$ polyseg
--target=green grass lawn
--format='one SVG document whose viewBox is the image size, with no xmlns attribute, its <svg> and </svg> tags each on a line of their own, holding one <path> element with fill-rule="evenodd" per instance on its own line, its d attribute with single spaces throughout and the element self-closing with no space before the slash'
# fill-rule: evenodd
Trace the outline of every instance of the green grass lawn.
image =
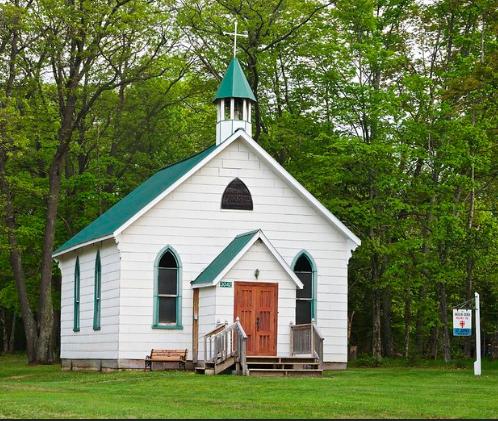
<svg viewBox="0 0 498 421">
<path fill-rule="evenodd" d="M 465 368 L 383 366 L 376 368 L 356 367 L 341 371 L 325 372 L 322 378 L 258 378 L 227 375 L 207 376 L 181 371 L 129 371 L 108 373 L 92 372 L 62 372 L 59 365 L 45 366 L 28 366 L 24 356 L 1 356 L 0 361 L 0 418 L 32 419 L 37 418 L 150 418 L 171 419 L 176 418 L 215 419 L 262 419 L 403 418 L 461 418 L 498 419 L 498 362 L 483 364 L 482 375 L 475 377 L 471 363 Z"/>
</svg>

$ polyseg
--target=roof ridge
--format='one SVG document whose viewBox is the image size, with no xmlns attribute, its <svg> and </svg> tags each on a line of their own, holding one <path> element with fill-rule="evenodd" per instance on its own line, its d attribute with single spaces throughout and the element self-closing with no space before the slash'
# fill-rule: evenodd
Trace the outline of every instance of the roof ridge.
<svg viewBox="0 0 498 421">
<path fill-rule="evenodd" d="M 256 229 L 245 233 L 238 234 L 235 238 L 241 237 L 249 235 L 254 235 L 260 231 L 262 230 L 260 229 Z"/>
</svg>

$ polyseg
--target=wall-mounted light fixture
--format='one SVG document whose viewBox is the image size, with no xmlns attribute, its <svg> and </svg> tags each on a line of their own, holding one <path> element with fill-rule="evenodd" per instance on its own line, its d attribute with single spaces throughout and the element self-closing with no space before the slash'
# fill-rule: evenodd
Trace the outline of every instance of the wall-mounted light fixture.
<svg viewBox="0 0 498 421">
<path fill-rule="evenodd" d="M 259 269 L 256 269 L 254 273 L 255 278 L 258 279 L 260 273 Z"/>
</svg>

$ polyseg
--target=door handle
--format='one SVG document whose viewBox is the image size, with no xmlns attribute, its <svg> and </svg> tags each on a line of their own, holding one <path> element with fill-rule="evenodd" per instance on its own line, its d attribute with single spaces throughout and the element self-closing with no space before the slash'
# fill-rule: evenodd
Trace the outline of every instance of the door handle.
<svg viewBox="0 0 498 421">
<path fill-rule="evenodd" d="M 259 331 L 259 326 L 260 322 L 259 321 L 259 317 L 257 317 L 256 320 L 256 331 Z"/>
</svg>

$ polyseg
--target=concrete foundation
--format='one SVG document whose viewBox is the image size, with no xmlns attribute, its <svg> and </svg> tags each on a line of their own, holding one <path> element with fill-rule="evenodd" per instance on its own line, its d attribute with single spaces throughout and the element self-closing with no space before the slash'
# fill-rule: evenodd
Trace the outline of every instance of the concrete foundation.
<svg viewBox="0 0 498 421">
<path fill-rule="evenodd" d="M 125 370 L 145 370 L 145 364 L 144 360 L 140 359 L 103 360 L 95 359 L 61 359 L 61 369 L 64 371 L 98 371 L 107 372 Z M 154 362 L 152 369 L 155 370 L 184 370 L 177 362 Z M 186 361 L 186 370 L 194 370 L 194 364 L 190 361 Z"/>
</svg>

